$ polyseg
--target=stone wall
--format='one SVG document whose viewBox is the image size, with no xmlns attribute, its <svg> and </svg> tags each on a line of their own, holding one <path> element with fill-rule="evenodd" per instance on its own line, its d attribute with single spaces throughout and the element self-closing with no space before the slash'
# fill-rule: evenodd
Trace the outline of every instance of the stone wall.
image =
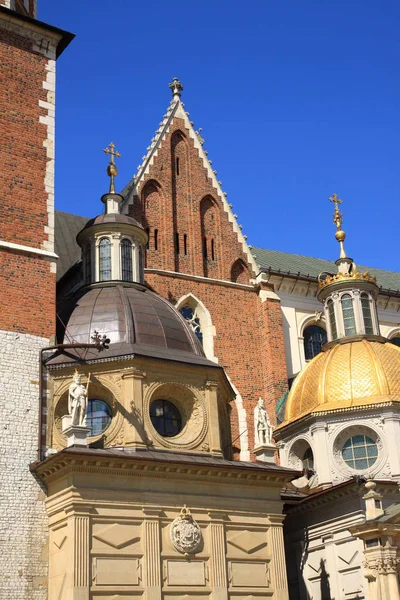
<svg viewBox="0 0 400 600">
<path fill-rule="evenodd" d="M 44 493 L 29 470 L 29 464 L 37 459 L 39 396 L 39 349 L 46 345 L 46 339 L 34 336 L 4 331 L 0 331 L 0 519 L 0 543 L 2 554 L 0 565 L 0 600 L 44 600 L 47 596 L 47 522 L 44 505 Z"/>
</svg>

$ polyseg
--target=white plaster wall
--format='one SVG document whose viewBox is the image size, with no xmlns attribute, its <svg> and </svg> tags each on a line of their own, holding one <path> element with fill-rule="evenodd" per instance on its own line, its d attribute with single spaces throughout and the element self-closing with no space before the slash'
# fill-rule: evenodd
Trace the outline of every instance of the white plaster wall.
<svg viewBox="0 0 400 600">
<path fill-rule="evenodd" d="M 47 576 L 47 559 L 46 555 L 47 525 L 44 506 L 44 494 L 29 470 L 29 464 L 37 459 L 39 390 L 39 349 L 47 344 L 47 340 L 39 337 L 4 331 L 0 331 L 0 528 L 0 546 L 1 550 L 0 571 L 0 600 L 45 600 L 47 596 L 46 580 Z"/>
</svg>

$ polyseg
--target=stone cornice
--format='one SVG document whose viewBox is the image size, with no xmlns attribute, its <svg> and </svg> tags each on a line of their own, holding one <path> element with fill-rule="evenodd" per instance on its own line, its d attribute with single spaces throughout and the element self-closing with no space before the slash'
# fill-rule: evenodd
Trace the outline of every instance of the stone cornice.
<svg viewBox="0 0 400 600">
<path fill-rule="evenodd" d="M 229 484 L 235 480 L 240 480 L 241 485 L 259 485 L 263 482 L 267 482 L 270 487 L 280 488 L 290 480 L 299 475 L 297 471 L 289 469 L 273 469 L 269 470 L 263 467 L 248 466 L 242 463 L 235 465 L 233 461 L 219 464 L 192 460 L 189 454 L 186 463 L 180 459 L 175 462 L 172 453 L 168 461 L 139 456 L 139 452 L 126 453 L 126 457 L 116 456 L 112 454 L 102 454 L 97 450 L 88 449 L 81 452 L 75 449 L 66 449 L 40 462 L 30 464 L 30 470 L 47 483 L 58 478 L 75 473 L 99 474 L 107 476 L 130 477 L 148 477 L 160 479 L 172 479 L 186 481 L 189 475 L 191 480 L 210 483 L 215 481 L 218 485 Z M 211 458 L 205 454 L 204 459 Z"/>
<path fill-rule="evenodd" d="M 145 268 L 144 271 L 145 274 L 154 274 L 176 278 L 184 279 L 198 282 L 210 284 L 210 283 L 223 286 L 254 292 L 258 293 L 258 287 L 254 285 L 240 284 L 227 280 L 223 280 L 206 277 L 171 271 L 159 269 L 151 268 Z"/>
</svg>

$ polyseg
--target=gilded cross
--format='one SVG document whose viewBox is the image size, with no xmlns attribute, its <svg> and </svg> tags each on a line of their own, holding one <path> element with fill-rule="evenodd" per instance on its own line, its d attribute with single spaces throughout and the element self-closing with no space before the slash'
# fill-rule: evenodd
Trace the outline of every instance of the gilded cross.
<svg viewBox="0 0 400 600">
<path fill-rule="evenodd" d="M 333 215 L 334 217 L 334 223 L 339 231 L 341 227 L 343 214 L 339 212 L 339 204 L 342 204 L 342 200 L 338 198 L 337 194 L 335 193 L 328 199 L 335 204 L 335 211 Z"/>
<path fill-rule="evenodd" d="M 110 155 L 110 164 L 115 164 L 114 161 L 114 157 L 118 157 L 117 158 L 121 156 L 119 152 L 115 150 L 115 146 L 113 142 L 112 141 L 106 149 L 104 149 L 104 151 L 105 153 Z"/>
<path fill-rule="evenodd" d="M 103 150 L 106 154 L 110 155 L 110 162 L 107 168 L 107 173 L 110 177 L 110 186 L 109 193 L 115 193 L 115 189 L 114 178 L 118 173 L 117 167 L 115 163 L 114 157 L 118 158 L 121 156 L 119 152 L 115 150 L 115 146 L 112 141 L 107 148 Z"/>
</svg>

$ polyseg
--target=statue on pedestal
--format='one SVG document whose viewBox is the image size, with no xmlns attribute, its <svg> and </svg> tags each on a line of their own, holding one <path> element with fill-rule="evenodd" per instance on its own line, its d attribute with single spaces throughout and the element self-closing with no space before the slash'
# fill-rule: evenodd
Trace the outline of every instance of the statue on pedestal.
<svg viewBox="0 0 400 600">
<path fill-rule="evenodd" d="M 271 445 L 273 429 L 267 412 L 264 406 L 264 402 L 262 398 L 259 398 L 254 410 L 254 427 L 255 447 L 263 445 Z"/>
<path fill-rule="evenodd" d="M 86 388 L 81 381 L 81 375 L 76 371 L 75 371 L 72 382 L 69 387 L 68 400 L 68 411 L 71 418 L 71 425 L 76 426 L 86 427 L 86 418 L 88 402 L 87 395 L 88 397 L 88 390 L 90 379 L 90 374 L 89 374 Z"/>
</svg>

